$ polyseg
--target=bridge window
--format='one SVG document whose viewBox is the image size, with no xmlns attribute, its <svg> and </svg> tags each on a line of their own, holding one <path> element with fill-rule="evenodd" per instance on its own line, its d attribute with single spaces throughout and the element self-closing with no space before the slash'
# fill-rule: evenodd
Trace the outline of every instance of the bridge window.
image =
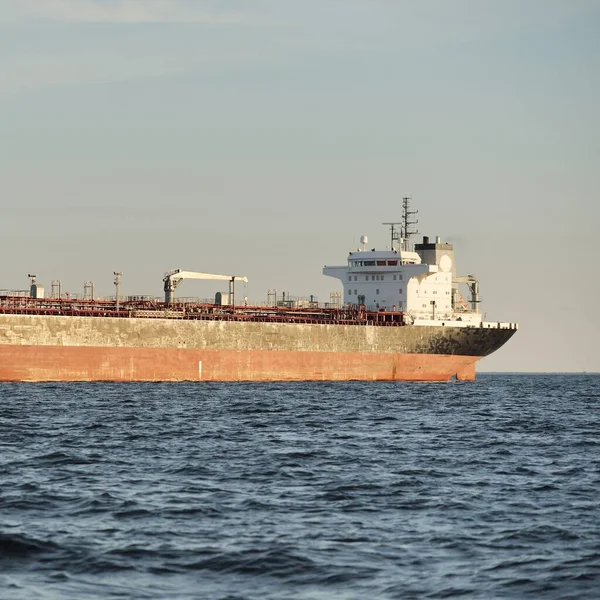
<svg viewBox="0 0 600 600">
<path fill-rule="evenodd" d="M 387 262 L 388 266 L 397 266 L 398 262 L 397 260 L 388 260 Z"/>
</svg>

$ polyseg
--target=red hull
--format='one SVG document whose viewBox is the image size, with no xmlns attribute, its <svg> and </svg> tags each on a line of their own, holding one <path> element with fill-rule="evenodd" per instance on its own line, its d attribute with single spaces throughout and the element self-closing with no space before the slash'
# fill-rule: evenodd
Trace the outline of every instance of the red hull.
<svg viewBox="0 0 600 600">
<path fill-rule="evenodd" d="M 291 351 L 281 350 L 213 350 L 161 348 L 56 346 L 6 345 L 0 347 L 0 381 L 280 381 L 303 380 L 370 380 L 444 381 L 455 377 L 460 380 L 473 380 L 475 376 L 475 364 L 479 356 L 432 354 Z"/>
</svg>

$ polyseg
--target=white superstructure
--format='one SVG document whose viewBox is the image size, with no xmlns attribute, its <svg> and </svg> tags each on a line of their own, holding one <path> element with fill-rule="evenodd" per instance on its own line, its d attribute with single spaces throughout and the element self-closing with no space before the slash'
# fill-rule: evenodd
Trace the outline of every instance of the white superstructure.
<svg viewBox="0 0 600 600">
<path fill-rule="evenodd" d="M 482 319 L 479 309 L 478 281 L 472 276 L 457 277 L 454 262 L 454 250 L 450 243 L 442 243 L 439 237 L 431 244 L 427 236 L 410 251 L 408 236 L 395 236 L 393 224 L 392 229 L 392 242 L 397 241 L 398 248 L 382 250 L 365 248 L 366 235 L 361 237 L 363 247 L 349 253 L 346 266 L 325 266 L 322 274 L 339 279 L 343 285 L 343 303 L 350 305 L 363 305 L 370 310 L 401 311 L 408 315 L 415 324 L 434 321 L 440 324 L 450 322 L 480 326 Z M 459 283 L 467 284 L 471 294 L 470 307 L 459 292 Z M 406 203 L 405 213 L 409 209 Z"/>
<path fill-rule="evenodd" d="M 453 318 L 452 296 L 453 292 L 452 275 L 448 261 L 441 261 L 442 265 L 430 265 L 423 262 L 417 252 L 390 250 L 361 250 L 349 253 L 347 266 L 324 266 L 323 274 L 339 279 L 344 285 L 343 301 L 347 304 L 363 304 L 370 310 L 381 309 L 406 312 L 416 319 L 431 319 L 444 320 Z"/>
</svg>

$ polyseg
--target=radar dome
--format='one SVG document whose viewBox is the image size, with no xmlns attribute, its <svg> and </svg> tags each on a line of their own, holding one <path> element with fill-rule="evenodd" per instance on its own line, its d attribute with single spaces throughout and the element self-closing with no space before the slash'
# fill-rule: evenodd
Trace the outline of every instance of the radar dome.
<svg viewBox="0 0 600 600">
<path fill-rule="evenodd" d="M 360 239 L 360 243 L 363 244 L 363 245 L 368 243 L 368 239 L 367 235 L 362 235 Z"/>
</svg>

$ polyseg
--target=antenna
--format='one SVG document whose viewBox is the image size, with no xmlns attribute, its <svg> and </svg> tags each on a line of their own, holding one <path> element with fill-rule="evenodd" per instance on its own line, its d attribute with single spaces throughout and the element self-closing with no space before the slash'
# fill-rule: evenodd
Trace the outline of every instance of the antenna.
<svg viewBox="0 0 600 600">
<path fill-rule="evenodd" d="M 390 249 L 393 250 L 394 248 L 394 241 L 400 241 L 399 232 L 397 226 L 400 226 L 400 232 L 402 228 L 402 222 L 384 222 L 383 225 L 390 225 L 391 239 Z"/>
<path fill-rule="evenodd" d="M 411 196 L 407 196 L 402 198 L 403 214 L 402 218 L 403 220 L 403 232 L 402 230 L 404 241 L 404 249 L 408 251 L 410 250 L 409 244 L 410 236 L 419 233 L 417 229 L 411 231 L 410 226 L 418 224 L 418 219 L 410 220 L 411 216 L 418 214 L 418 210 L 414 211 L 409 211 Z"/>
</svg>

